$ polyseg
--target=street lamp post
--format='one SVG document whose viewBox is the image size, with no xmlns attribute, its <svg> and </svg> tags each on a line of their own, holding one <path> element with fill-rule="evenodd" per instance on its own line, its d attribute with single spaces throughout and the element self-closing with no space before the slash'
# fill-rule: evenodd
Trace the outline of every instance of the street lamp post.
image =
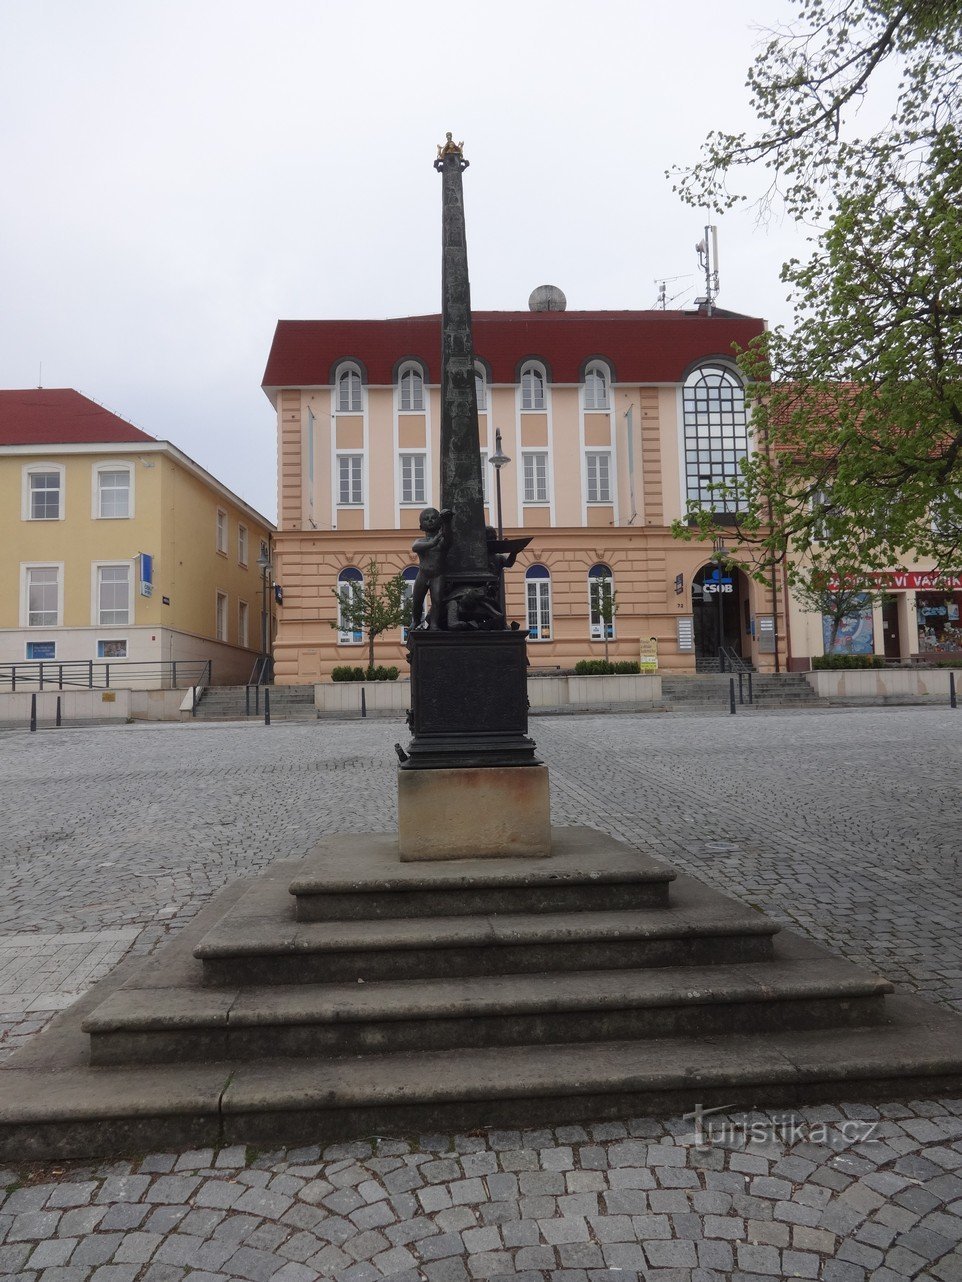
<svg viewBox="0 0 962 1282">
<path fill-rule="evenodd" d="M 512 461 L 503 450 L 501 429 L 496 429 L 495 436 L 495 451 L 489 460 L 490 465 L 495 468 L 497 528 L 499 541 L 503 539 L 503 525 L 501 479 L 501 469 Z M 499 562 L 499 602 L 502 615 L 505 615 L 504 567 Z"/>
</svg>

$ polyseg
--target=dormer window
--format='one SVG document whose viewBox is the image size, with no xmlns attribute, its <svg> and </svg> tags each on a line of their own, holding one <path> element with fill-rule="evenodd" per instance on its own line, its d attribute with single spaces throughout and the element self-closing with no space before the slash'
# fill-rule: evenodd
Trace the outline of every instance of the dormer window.
<svg viewBox="0 0 962 1282">
<path fill-rule="evenodd" d="M 487 407 L 485 372 L 481 365 L 475 364 L 475 380 L 477 407 L 479 411 L 485 411 Z"/>
<path fill-rule="evenodd" d="M 353 366 L 341 370 L 337 376 L 336 385 L 336 404 L 338 413 L 362 413 L 362 386 L 360 373 Z"/>
<path fill-rule="evenodd" d="M 609 382 L 607 370 L 599 363 L 593 363 L 586 369 L 584 387 L 584 406 L 586 411 L 609 410 Z"/>
<path fill-rule="evenodd" d="M 545 378 L 543 370 L 534 365 L 527 365 L 522 369 L 521 380 L 521 407 L 523 411 L 543 411 L 545 407 Z"/>
<path fill-rule="evenodd" d="M 399 407 L 401 411 L 423 411 L 424 407 L 423 388 L 423 376 L 421 370 L 415 366 L 408 366 L 402 369 L 399 380 Z"/>
</svg>

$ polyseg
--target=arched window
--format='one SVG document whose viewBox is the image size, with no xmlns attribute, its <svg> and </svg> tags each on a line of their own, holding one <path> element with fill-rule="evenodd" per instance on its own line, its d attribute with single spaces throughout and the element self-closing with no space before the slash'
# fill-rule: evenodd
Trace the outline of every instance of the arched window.
<svg viewBox="0 0 962 1282">
<path fill-rule="evenodd" d="M 526 586 L 527 616 L 529 639 L 533 641 L 551 640 L 551 599 L 550 574 L 547 568 L 539 563 L 528 567 L 525 574 Z"/>
<path fill-rule="evenodd" d="M 607 369 L 601 363 L 595 362 L 588 366 L 585 374 L 584 393 L 584 406 L 586 411 L 609 410 L 609 382 Z"/>
<path fill-rule="evenodd" d="M 616 609 L 616 603 L 611 569 L 605 563 L 597 563 L 589 569 L 588 579 L 590 636 L 592 640 L 611 640 L 614 636 L 614 624 Z"/>
<path fill-rule="evenodd" d="M 477 363 L 475 365 L 475 380 L 477 407 L 479 411 L 485 411 L 487 407 L 486 384 L 484 367 Z"/>
<path fill-rule="evenodd" d="M 338 575 L 338 594 L 340 601 L 338 625 L 338 639 L 340 644 L 360 644 L 364 641 L 363 628 L 359 626 L 359 619 L 349 613 L 351 606 L 356 606 L 363 591 L 363 575 L 356 567 L 345 567 Z"/>
<path fill-rule="evenodd" d="M 355 367 L 346 367 L 339 371 L 336 381 L 336 413 L 362 413 L 362 386 L 360 372 Z"/>
<path fill-rule="evenodd" d="M 532 364 L 527 364 L 521 371 L 522 411 L 543 411 L 545 407 L 545 378 L 543 370 Z"/>
<path fill-rule="evenodd" d="M 417 366 L 409 365 L 402 369 L 399 379 L 399 410 L 404 411 L 423 411 L 424 407 L 423 390 L 423 376 L 421 371 Z"/>
<path fill-rule="evenodd" d="M 740 462 L 748 453 L 748 433 L 744 389 L 736 374 L 722 364 L 708 364 L 695 369 L 685 383 L 683 397 L 686 479 L 686 493 L 688 502 L 716 512 L 737 512 L 737 488 L 740 476 Z M 720 484 L 729 488 L 728 494 L 720 494 L 712 488 Z"/>
</svg>

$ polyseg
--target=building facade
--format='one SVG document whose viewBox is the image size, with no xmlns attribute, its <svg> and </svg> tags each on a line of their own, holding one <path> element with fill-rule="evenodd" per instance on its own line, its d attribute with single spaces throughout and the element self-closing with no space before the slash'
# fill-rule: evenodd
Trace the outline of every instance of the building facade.
<svg viewBox="0 0 962 1282">
<path fill-rule="evenodd" d="M 737 572 L 719 571 L 711 547 L 677 541 L 669 530 L 691 499 L 712 503 L 710 483 L 734 476 L 750 442 L 744 392 L 732 356 L 765 328 L 759 319 L 723 312 L 528 312 L 474 313 L 480 449 L 488 523 L 499 525 L 495 470 L 490 464 L 498 432 L 510 463 L 501 468 L 501 522 L 506 536 L 531 535 L 532 542 L 506 577 L 507 613 L 529 630 L 529 662 L 536 668 L 569 667 L 586 658 L 638 659 L 640 645 L 655 640 L 662 669 L 694 672 L 697 660 L 717 656 L 720 643 L 766 671 L 785 664 L 781 583 L 766 587 Z M 274 653 L 277 682 L 318 681 L 337 665 L 364 663 L 363 637 L 338 624 L 336 588 L 361 581 L 370 562 L 412 580 L 417 566 L 410 550 L 422 508 L 439 504 L 440 316 L 376 321 L 280 321 L 262 384 L 278 415 L 278 522 L 274 573 L 284 589 Z M 378 641 L 377 662 L 405 663 L 401 630 Z M 610 621 L 597 606 L 612 592 L 617 611 Z"/>
<path fill-rule="evenodd" d="M 141 686 L 169 682 L 172 661 L 210 661 L 215 685 L 247 681 L 256 657 L 264 650 L 265 609 L 270 612 L 259 555 L 269 559 L 274 526 L 169 442 L 153 438 L 72 389 L 0 391 L 0 536 L 9 553 L 0 569 L 0 664 L 102 662 L 150 664 L 131 678 Z"/>
</svg>

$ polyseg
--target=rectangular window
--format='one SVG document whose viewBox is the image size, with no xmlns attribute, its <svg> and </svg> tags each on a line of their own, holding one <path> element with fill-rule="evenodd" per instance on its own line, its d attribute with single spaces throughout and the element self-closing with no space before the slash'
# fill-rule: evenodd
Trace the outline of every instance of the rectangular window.
<svg viewBox="0 0 962 1282">
<path fill-rule="evenodd" d="M 248 532 L 246 526 L 238 525 L 238 561 L 241 566 L 246 567 L 248 563 Z"/>
<path fill-rule="evenodd" d="M 127 659 L 127 639 L 103 639 L 97 641 L 97 657 L 101 659 Z"/>
<path fill-rule="evenodd" d="M 227 555 L 228 550 L 228 514 L 223 510 L 218 508 L 216 518 L 216 552 Z"/>
<path fill-rule="evenodd" d="M 359 505 L 363 503 L 362 468 L 363 456 L 358 454 L 337 455 L 339 488 L 338 493 L 338 502 L 342 505 Z"/>
<path fill-rule="evenodd" d="M 104 469 L 97 472 L 97 491 L 98 497 L 97 510 L 99 518 L 106 519 L 128 518 L 130 514 L 130 473 L 127 468 L 121 469 Z"/>
<path fill-rule="evenodd" d="M 26 659 L 36 661 L 56 660 L 56 641 L 28 641 L 26 644 Z"/>
<path fill-rule="evenodd" d="M 249 608 L 247 602 L 239 601 L 238 628 L 238 638 L 239 644 L 245 648 L 249 646 Z"/>
<path fill-rule="evenodd" d="M 27 615 L 27 626 L 32 627 L 56 627 L 59 623 L 59 605 L 60 601 L 59 572 L 57 566 L 34 566 L 26 569 Z"/>
<path fill-rule="evenodd" d="M 58 520 L 61 515 L 61 474 L 59 470 L 35 471 L 29 473 L 29 508 L 30 520 Z"/>
<path fill-rule="evenodd" d="M 529 579 L 526 584 L 527 596 L 527 615 L 529 639 L 537 641 L 550 640 L 551 636 L 550 603 L 550 581 L 546 579 Z"/>
<path fill-rule="evenodd" d="M 100 626 L 125 625 L 130 622 L 130 564 L 102 565 L 97 567 L 97 622 Z"/>
<path fill-rule="evenodd" d="M 529 453 L 523 453 L 523 481 L 524 503 L 546 503 L 548 499 L 547 468 L 547 453 Z"/>
<path fill-rule="evenodd" d="M 425 500 L 425 458 L 423 454 L 401 454 L 400 459 L 401 491 L 401 502 L 423 504 Z"/>
<path fill-rule="evenodd" d="M 587 501 L 607 503 L 611 501 L 610 472 L 610 452 L 593 453 L 589 451 L 586 455 Z"/>
<path fill-rule="evenodd" d="M 216 628 L 216 638 L 220 641 L 226 642 L 228 638 L 228 625 L 227 620 L 228 598 L 226 594 L 217 591 L 216 598 L 215 620 Z"/>
</svg>

